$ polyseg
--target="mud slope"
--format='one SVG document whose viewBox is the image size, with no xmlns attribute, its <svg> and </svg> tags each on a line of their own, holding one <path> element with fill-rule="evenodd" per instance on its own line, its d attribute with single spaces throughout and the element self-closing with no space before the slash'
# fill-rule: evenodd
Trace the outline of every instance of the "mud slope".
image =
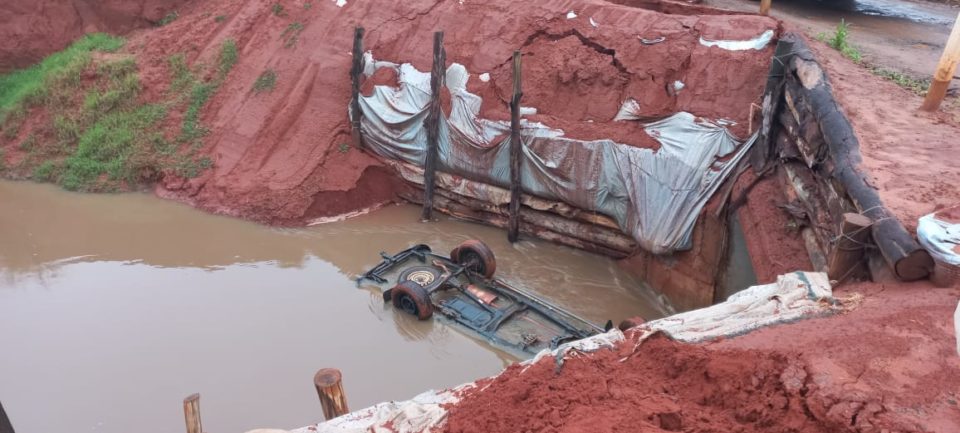
<svg viewBox="0 0 960 433">
<path fill-rule="evenodd" d="M 463 63 L 473 74 L 490 73 L 492 79 L 485 84 L 474 77 L 468 87 L 486 98 L 484 111 L 494 117 L 507 109 L 502 89 L 509 87 L 508 60 L 513 50 L 521 47 L 525 55 L 526 85 L 530 92 L 523 104 L 542 109 L 537 119 L 576 132 L 579 138 L 598 138 L 608 124 L 625 143 L 638 129 L 624 131 L 608 122 L 622 100 L 630 96 L 640 101 L 644 115 L 659 116 L 680 109 L 711 117 L 723 117 L 741 121 L 736 130 L 744 134 L 750 104 L 759 97 L 772 48 L 736 52 L 702 46 L 698 39 L 749 39 L 778 24 L 764 17 L 671 15 L 599 1 L 526 3 L 499 0 L 477 4 L 453 1 L 349 2 L 341 8 L 331 1 L 280 1 L 237 1 L 222 0 L 191 4 L 180 9 L 180 18 L 167 26 L 133 33 L 127 46 L 136 54 L 147 86 L 160 92 L 167 80 L 166 58 L 183 52 L 191 62 L 209 62 L 224 39 L 235 39 L 240 49 L 239 63 L 203 113 L 202 121 L 211 131 L 203 140 L 215 166 L 196 179 L 184 180 L 168 176 L 158 188 L 158 194 L 183 201 L 208 210 L 272 223 L 291 224 L 369 206 L 391 199 L 395 184 L 373 158 L 350 147 L 346 111 L 349 94 L 348 72 L 354 25 L 366 27 L 365 47 L 381 59 L 412 62 L 419 70 L 430 69 L 432 32 L 444 29 L 449 62 Z M 274 89 L 257 92 L 252 89 L 257 78 L 269 70 L 277 75 Z M 678 79 L 687 85 L 678 95 L 667 90 Z M 667 38 L 656 45 L 641 45 L 640 38 Z M 568 11 L 576 9 L 577 19 L 566 19 Z"/>
<path fill-rule="evenodd" d="M 934 289 L 925 282 L 893 287 L 870 283 L 848 287 L 839 295 L 850 311 L 829 317 L 762 329 L 743 336 L 702 344 L 681 344 L 657 335 L 639 346 L 628 340 L 615 351 L 604 350 L 566 360 L 561 369 L 550 357 L 525 370 L 520 364 L 509 367 L 505 373 L 469 392 L 448 414 L 445 432 L 664 432 L 952 432 L 960 430 L 957 389 L 960 384 L 960 359 L 956 354 L 950 317 L 958 294 L 957 289 Z"/>
<path fill-rule="evenodd" d="M 6 0 L 0 3 L 0 71 L 28 66 L 49 54 L 62 49 L 85 33 L 102 32 L 117 34 L 126 32 L 136 28 L 150 26 L 188 1 L 186 0 Z"/>
</svg>

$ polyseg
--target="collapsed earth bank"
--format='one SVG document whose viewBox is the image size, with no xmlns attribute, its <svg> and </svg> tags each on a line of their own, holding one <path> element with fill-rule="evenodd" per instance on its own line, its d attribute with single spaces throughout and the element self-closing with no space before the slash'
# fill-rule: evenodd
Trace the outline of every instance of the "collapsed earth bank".
<svg viewBox="0 0 960 433">
<path fill-rule="evenodd" d="M 351 148 L 346 110 L 350 94 L 349 70 L 354 25 L 368 29 L 363 45 L 379 59 L 411 63 L 422 72 L 430 69 L 433 31 L 444 30 L 448 63 L 462 63 L 472 75 L 467 88 L 484 98 L 483 114 L 495 119 L 507 116 L 510 82 L 509 57 L 516 48 L 524 53 L 524 105 L 539 109 L 529 120 L 544 122 L 579 139 L 613 138 L 624 143 L 646 147 L 656 146 L 635 122 L 614 124 L 611 119 L 626 98 L 639 100 L 642 115 L 655 119 L 682 110 L 710 118 L 727 118 L 738 122 L 733 131 L 745 136 L 751 104 L 759 98 L 771 50 L 729 51 L 700 44 L 700 39 L 750 39 L 778 25 L 774 20 L 759 16 L 671 15 L 597 0 L 579 3 L 553 2 L 534 4 L 498 1 L 476 4 L 447 1 L 358 2 L 339 7 L 333 2 L 255 1 L 224 0 L 163 5 L 176 8 L 176 18 L 163 26 L 133 31 L 123 50 L 134 56 L 143 87 L 142 100 L 161 100 L 173 84 L 170 59 L 181 54 L 191 69 L 214 64 L 225 41 L 236 42 L 236 63 L 200 112 L 199 120 L 205 129 L 200 152 L 211 159 L 212 167 L 192 178 L 167 170 L 159 178 L 157 193 L 210 211 L 276 224 L 298 224 L 393 200 L 399 183 L 386 180 L 390 173 L 365 152 Z M 17 146 L 31 134 L 22 127 L 13 139 L 6 139 L 8 165 L 16 163 Z M 47 13 L 29 12 L 27 1 L 6 8 L 19 12 L 23 27 Z M 134 9 L 143 13 L 132 20 L 152 20 L 165 8 L 146 3 Z M 174 110 L 163 123 L 167 129 L 175 129 L 181 114 Z M 118 15 L 101 4 L 98 23 Z M 263 77 L 272 77 L 269 89 L 253 88 Z M 487 72 L 490 81 L 476 79 Z M 566 17 L 575 8 L 577 18 Z M 172 141 L 175 131 L 165 134 Z"/>
</svg>

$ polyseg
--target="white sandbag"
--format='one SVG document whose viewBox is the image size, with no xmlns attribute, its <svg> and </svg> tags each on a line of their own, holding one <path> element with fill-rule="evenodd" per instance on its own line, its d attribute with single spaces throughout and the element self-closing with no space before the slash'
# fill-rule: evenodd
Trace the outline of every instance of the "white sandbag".
<svg viewBox="0 0 960 433">
<path fill-rule="evenodd" d="M 918 220 L 917 234 L 920 244 L 938 261 L 960 267 L 960 222 L 951 221 L 940 215 L 942 211 L 929 214 L 922 217 Z"/>
<path fill-rule="evenodd" d="M 833 313 L 836 309 L 836 302 L 832 296 L 832 289 L 826 273 L 796 272 L 779 276 L 775 283 L 753 286 L 730 296 L 726 301 L 713 306 L 687 312 L 648 322 L 636 328 L 645 335 L 641 339 L 658 332 L 662 332 L 677 340 L 687 342 L 697 342 L 745 334 L 755 329 Z"/>
</svg>

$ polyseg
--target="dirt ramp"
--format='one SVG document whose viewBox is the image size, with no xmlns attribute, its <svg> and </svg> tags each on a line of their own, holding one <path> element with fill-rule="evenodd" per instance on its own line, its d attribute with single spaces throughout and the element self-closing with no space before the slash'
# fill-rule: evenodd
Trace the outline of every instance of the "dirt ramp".
<svg viewBox="0 0 960 433">
<path fill-rule="evenodd" d="M 0 4 L 0 44 L 0 71 L 29 66 L 49 54 L 64 48 L 83 34 L 93 32 L 124 33 L 136 28 L 146 27 L 158 22 L 165 16 L 185 4 L 187 0 L 8 0 Z"/>
</svg>

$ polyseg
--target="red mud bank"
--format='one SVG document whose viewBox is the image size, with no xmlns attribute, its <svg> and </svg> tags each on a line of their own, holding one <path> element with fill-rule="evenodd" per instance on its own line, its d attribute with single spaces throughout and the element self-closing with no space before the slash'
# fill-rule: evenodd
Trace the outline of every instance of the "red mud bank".
<svg viewBox="0 0 960 433">
<path fill-rule="evenodd" d="M 0 4 L 0 71 L 29 66 L 47 55 L 62 49 L 85 33 L 104 32 L 116 34 L 125 33 L 136 28 L 147 27 L 159 21 L 167 14 L 173 11 L 189 0 L 6 0 Z"/>
<path fill-rule="evenodd" d="M 180 17 L 168 26 L 132 33 L 128 46 L 137 56 L 145 86 L 162 91 L 169 79 L 165 59 L 183 52 L 191 62 L 211 60 L 224 39 L 235 39 L 240 51 L 238 63 L 201 116 L 209 130 L 204 151 L 214 160 L 213 168 L 194 179 L 165 178 L 156 192 L 207 210 L 274 224 L 297 224 L 338 212 L 361 209 L 394 199 L 398 182 L 386 182 L 378 161 L 349 145 L 349 126 L 346 115 L 353 27 L 358 24 L 368 29 L 363 45 L 379 59 L 411 63 L 421 70 L 430 70 L 432 33 L 443 29 L 449 63 L 460 62 L 473 74 L 468 87 L 485 98 L 483 113 L 498 119 L 506 113 L 510 55 L 515 48 L 524 52 L 524 105 L 539 109 L 530 119 L 566 130 L 575 138 L 593 139 L 610 137 L 643 147 L 655 146 L 636 125 L 614 124 L 610 121 L 624 99 L 632 97 L 641 102 L 642 115 L 656 117 L 683 110 L 707 117 L 739 120 L 738 132 L 745 133 L 750 104 L 759 98 L 771 50 L 736 52 L 702 46 L 698 39 L 749 39 L 779 25 L 766 17 L 671 15 L 595 0 L 578 3 L 554 2 L 534 5 L 503 0 L 475 4 L 450 1 L 352 2 L 341 8 L 331 1 L 314 2 L 307 9 L 302 2 L 280 1 L 284 11 L 275 15 L 272 2 L 220 0 L 186 5 L 180 9 Z M 270 92 L 251 92 L 255 79 L 269 69 L 276 73 L 276 87 Z M 283 32 L 297 22 L 302 26 L 291 44 Z M 664 36 L 669 43 L 643 45 L 639 38 L 655 39 Z M 669 91 L 675 80 L 686 84 L 682 92 Z M 490 73 L 489 83 L 476 78 L 482 73 Z M 579 16 L 574 20 L 565 17 L 572 8 Z"/>
<path fill-rule="evenodd" d="M 836 293 L 850 311 L 829 317 L 764 329 L 736 338 L 698 345 L 677 343 L 661 336 L 645 341 L 634 353 L 635 342 L 629 339 L 615 350 L 607 350 L 566 360 L 561 369 L 549 358 L 524 371 L 517 365 L 465 395 L 463 401 L 450 408 L 445 431 L 452 433 L 483 432 L 652 432 L 669 431 L 702 432 L 960 432 L 960 363 L 950 320 L 960 289 L 935 289 L 924 283 L 892 285 L 865 284 L 848 286 Z"/>
</svg>

